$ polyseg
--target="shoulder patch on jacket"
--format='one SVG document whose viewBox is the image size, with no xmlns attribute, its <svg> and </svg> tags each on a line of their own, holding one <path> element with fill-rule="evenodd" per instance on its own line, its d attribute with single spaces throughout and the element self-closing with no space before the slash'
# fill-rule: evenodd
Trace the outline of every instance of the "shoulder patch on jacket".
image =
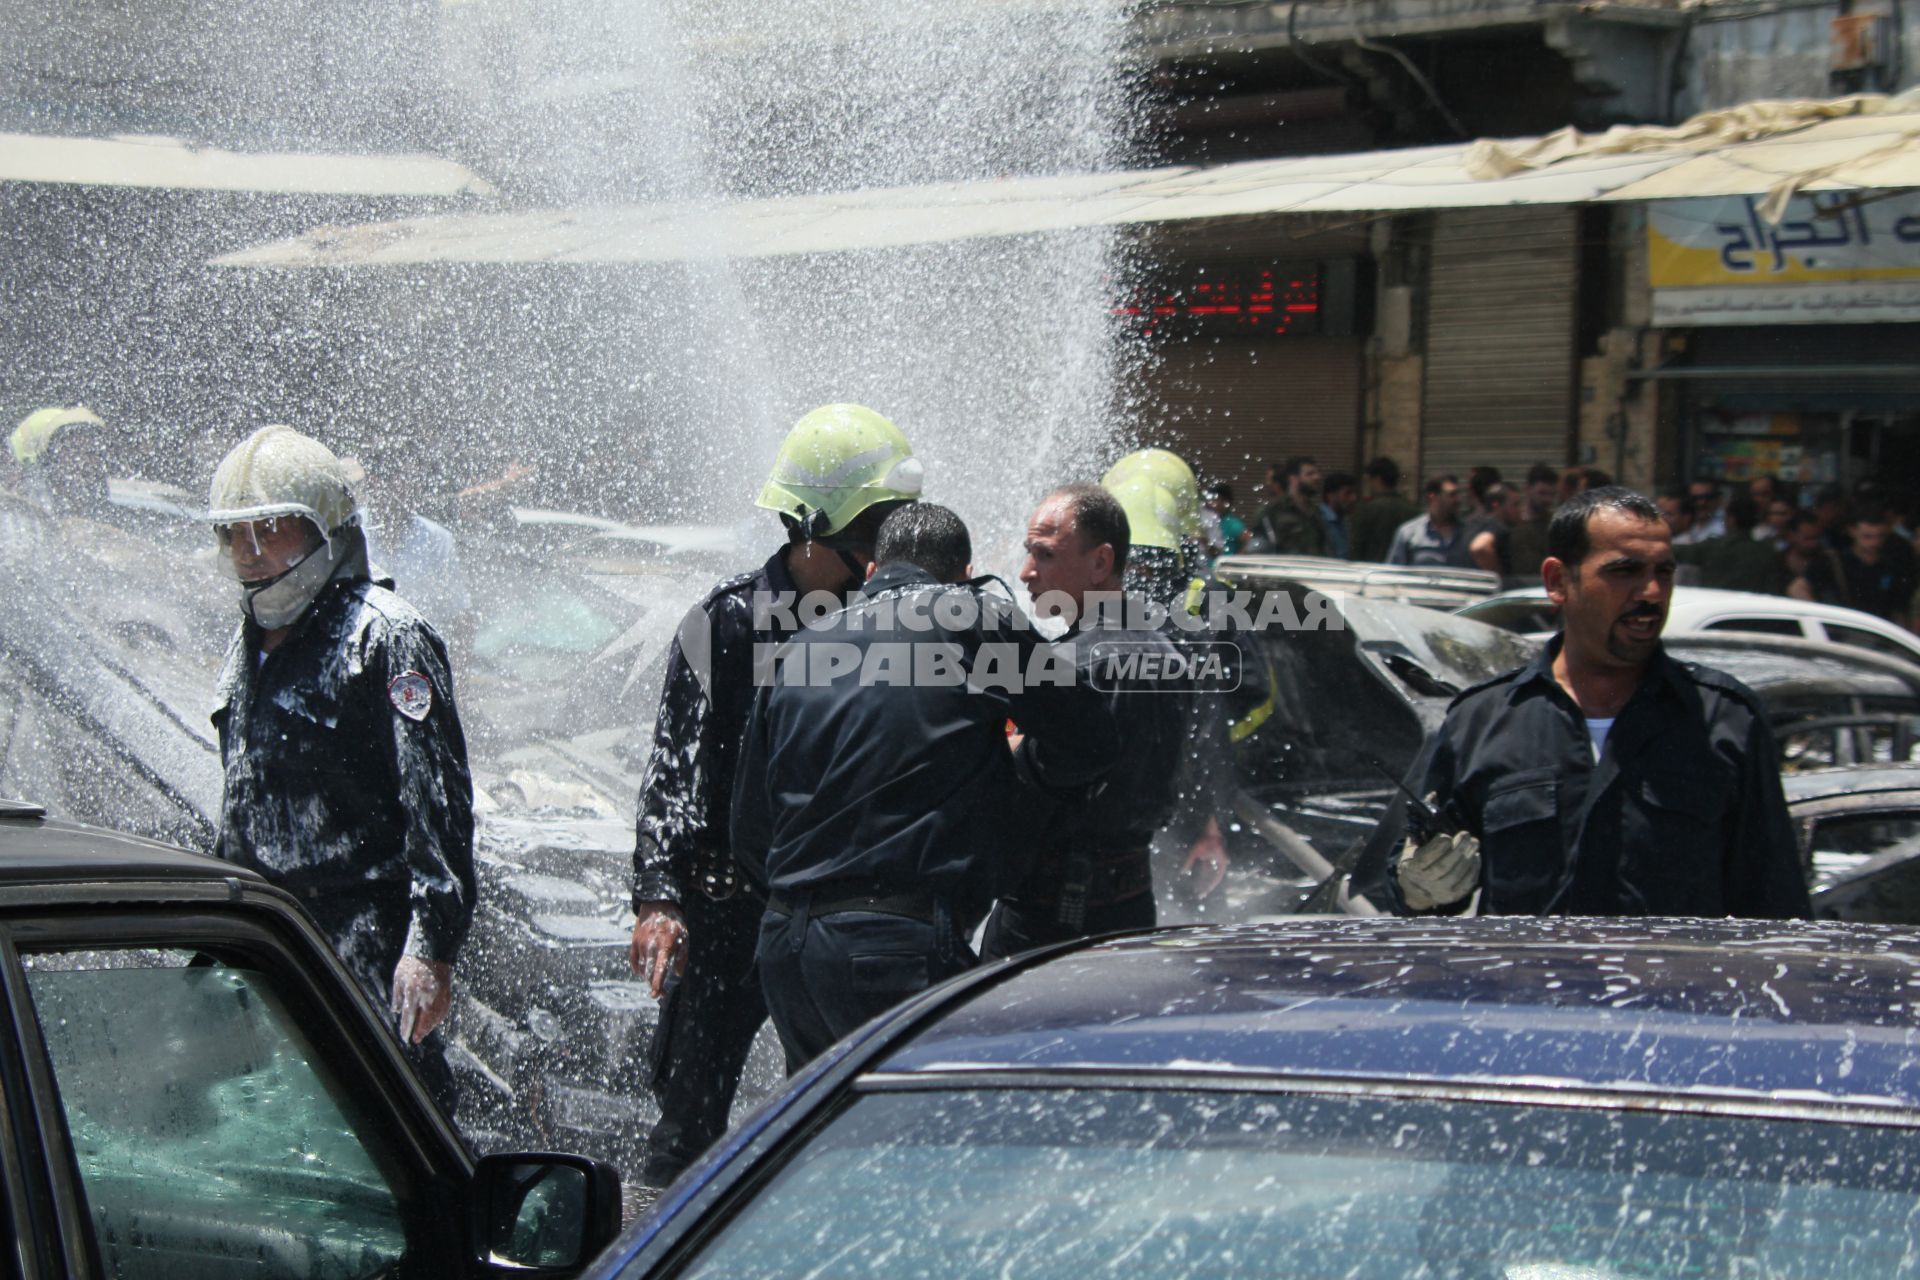
<svg viewBox="0 0 1920 1280">
<path fill-rule="evenodd" d="M 433 708 L 432 683 L 421 673 L 409 670 L 394 678 L 388 686 L 389 701 L 400 714 L 416 722 L 423 721 Z"/>
</svg>

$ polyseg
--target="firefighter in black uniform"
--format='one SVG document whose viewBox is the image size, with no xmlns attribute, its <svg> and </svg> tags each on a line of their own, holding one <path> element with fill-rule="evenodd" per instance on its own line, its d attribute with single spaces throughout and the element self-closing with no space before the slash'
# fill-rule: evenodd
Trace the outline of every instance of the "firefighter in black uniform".
<svg viewBox="0 0 1920 1280">
<path fill-rule="evenodd" d="M 210 509 L 225 567 L 241 581 L 244 619 L 230 646 L 213 711 L 225 771 L 218 854 L 261 873 L 302 900 L 366 991 L 393 1010 L 399 1035 L 433 1094 L 451 1114 L 456 1098 L 439 1028 L 450 1008 L 454 965 L 474 911 L 472 787 L 444 644 L 429 624 L 385 584 L 372 581 L 358 511 L 339 461 L 324 446 L 284 426 L 261 429 L 227 455 L 211 482 Z"/>
<path fill-rule="evenodd" d="M 770 890 L 759 942 L 759 972 L 791 1069 L 797 1069 L 864 1021 L 975 962 L 966 940 L 1035 837 L 1018 801 L 1020 787 L 1078 788 L 1094 782 L 1115 758 L 1114 727 L 1100 698 L 1075 680 L 1070 658 L 1053 650 L 1010 602 L 969 581 L 970 540 L 960 519 L 944 508 L 920 503 L 889 516 L 876 544 L 877 569 L 849 608 L 802 630 L 782 648 L 777 678 L 758 694 L 745 738 L 734 800 L 734 836 L 741 859 Z M 1009 748 L 1008 718 L 1024 736 Z"/>
<path fill-rule="evenodd" d="M 1650 500 L 1621 487 L 1589 490 L 1562 506 L 1552 517 L 1543 576 L 1548 595 L 1561 609 L 1565 629 L 1533 663 L 1472 688 L 1457 698 L 1414 769 L 1415 786 L 1433 814 L 1419 816 L 1388 868 L 1387 893 L 1401 912 L 1459 912 L 1479 890 L 1481 913 L 1514 914 L 1807 917 L 1808 890 L 1781 789 L 1777 748 L 1757 696 L 1727 674 L 1668 658 L 1658 641 L 1673 588 L 1674 560 L 1668 528 Z"/>
<path fill-rule="evenodd" d="M 1251 738 L 1273 717 L 1277 706 L 1276 680 L 1261 637 L 1212 608 L 1225 589 L 1216 579 L 1202 576 L 1198 483 L 1192 469 L 1176 454 L 1158 448 L 1137 451 L 1118 459 L 1102 478 L 1102 487 L 1124 496 L 1132 526 L 1132 544 L 1123 581 L 1129 594 L 1166 607 L 1175 623 L 1167 633 L 1196 671 L 1224 660 L 1228 670 L 1195 683 L 1171 818 L 1153 841 L 1161 909 L 1189 918 L 1225 909 L 1224 895 L 1216 896 L 1231 863 L 1225 835 L 1235 819 L 1241 756 Z"/>
<path fill-rule="evenodd" d="M 878 522 L 895 506 L 918 498 L 921 470 L 904 435 L 885 417 L 858 405 L 829 405 L 806 414 L 790 431 L 756 505 L 781 513 L 790 540 L 758 570 L 719 583 L 688 615 L 672 648 L 639 800 L 630 963 L 663 1001 L 650 1050 L 650 1084 L 662 1113 L 650 1135 L 642 1183 L 664 1187 L 724 1131 L 751 1042 L 768 1015 L 753 960 L 763 901 L 740 877 L 729 816 L 739 745 L 758 683 L 776 645 L 793 630 L 806 599 L 827 592 L 835 605 L 864 579 Z"/>
<path fill-rule="evenodd" d="M 1130 508 L 1111 492 L 1094 485 L 1069 485 L 1047 495 L 1029 518 L 1021 579 L 1037 603 L 1065 604 L 1073 620 L 1059 646 L 1073 655 L 1078 679 L 1103 697 L 1117 730 L 1118 757 L 1097 795 L 1074 802 L 1056 801 L 1042 819 L 1042 844 L 1030 870 L 995 906 L 982 941 L 982 958 L 996 959 L 1051 942 L 1121 930 L 1151 928 L 1156 920 L 1150 844 L 1173 813 L 1192 696 L 1181 652 L 1168 637 L 1166 623 L 1149 627 L 1143 601 L 1124 597 L 1122 581 L 1129 550 Z M 1140 482 L 1123 494 L 1151 521 L 1154 502 L 1166 498 L 1160 486 Z"/>
</svg>

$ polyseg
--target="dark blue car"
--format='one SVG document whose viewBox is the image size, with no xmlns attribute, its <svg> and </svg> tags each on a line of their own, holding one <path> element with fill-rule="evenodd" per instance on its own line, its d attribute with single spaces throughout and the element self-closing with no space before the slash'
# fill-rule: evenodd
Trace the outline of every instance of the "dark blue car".
<svg viewBox="0 0 1920 1280">
<path fill-rule="evenodd" d="M 851 1037 L 743 1124 L 618 1241 L 590 1275 L 631 1277 L 1013 1276 L 1558 1277 L 1898 1276 L 1920 1272 L 1920 937 L 1903 928 L 1710 921 L 1302 921 L 1160 932 L 1021 957 L 940 987 Z"/>
</svg>

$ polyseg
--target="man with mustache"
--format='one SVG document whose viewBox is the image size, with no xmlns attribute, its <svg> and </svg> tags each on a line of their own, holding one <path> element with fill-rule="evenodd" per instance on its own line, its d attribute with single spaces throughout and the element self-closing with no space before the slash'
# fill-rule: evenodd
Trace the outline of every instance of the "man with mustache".
<svg viewBox="0 0 1920 1280">
<path fill-rule="evenodd" d="M 1671 659 L 1660 644 L 1676 569 L 1669 529 L 1653 502 L 1625 488 L 1610 486 L 1584 491 L 1556 510 L 1542 580 L 1565 625 L 1534 662 L 1471 688 L 1457 698 L 1413 770 L 1413 785 L 1438 814 L 1431 822 L 1414 816 L 1388 874 L 1388 894 L 1402 914 L 1459 913 L 1477 899 L 1481 914 L 1803 917 L 1811 914 L 1807 888 L 1782 792 L 1776 746 L 1756 695 L 1727 674 Z"/>
</svg>

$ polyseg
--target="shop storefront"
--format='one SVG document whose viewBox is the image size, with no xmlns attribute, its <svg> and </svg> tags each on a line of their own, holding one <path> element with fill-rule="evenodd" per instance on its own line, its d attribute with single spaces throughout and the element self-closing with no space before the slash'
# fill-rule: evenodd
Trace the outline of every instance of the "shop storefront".
<svg viewBox="0 0 1920 1280">
<path fill-rule="evenodd" d="M 1864 199 L 1854 192 L 1793 198 L 1777 224 L 1764 217 L 1759 197 L 1659 202 L 1649 208 L 1649 268 L 1655 323 L 1668 331 L 1674 356 L 1647 376 L 1677 384 L 1673 473 L 1741 482 L 1761 474 L 1804 485 L 1844 484 L 1874 476 L 1895 489 L 1920 488 L 1920 196 L 1908 193 Z"/>
</svg>

